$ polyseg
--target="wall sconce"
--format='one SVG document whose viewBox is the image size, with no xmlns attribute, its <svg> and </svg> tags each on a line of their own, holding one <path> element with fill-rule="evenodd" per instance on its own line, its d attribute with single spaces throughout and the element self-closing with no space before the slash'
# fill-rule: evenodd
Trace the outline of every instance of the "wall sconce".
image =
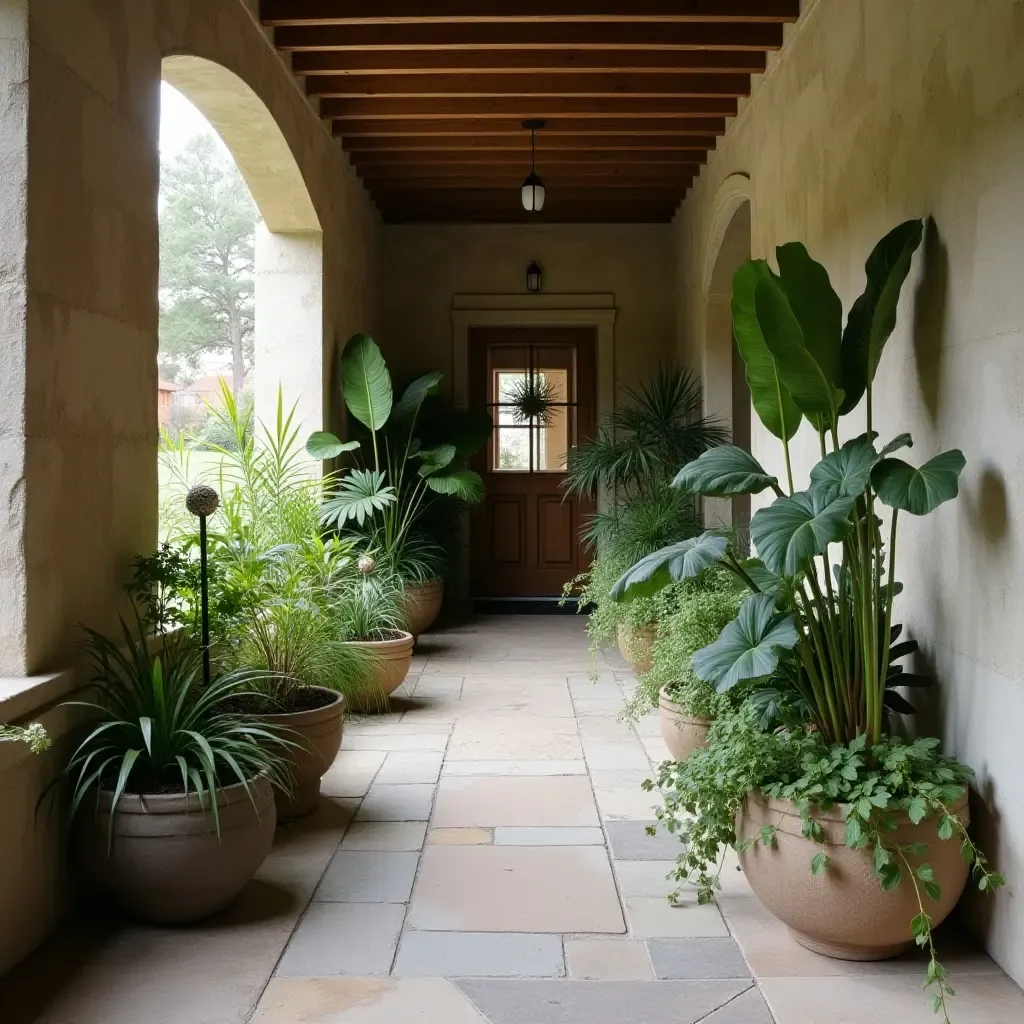
<svg viewBox="0 0 1024 1024">
<path fill-rule="evenodd" d="M 528 267 L 526 271 L 526 283 L 527 291 L 533 293 L 541 292 L 542 278 L 542 270 L 535 260 Z"/>
</svg>

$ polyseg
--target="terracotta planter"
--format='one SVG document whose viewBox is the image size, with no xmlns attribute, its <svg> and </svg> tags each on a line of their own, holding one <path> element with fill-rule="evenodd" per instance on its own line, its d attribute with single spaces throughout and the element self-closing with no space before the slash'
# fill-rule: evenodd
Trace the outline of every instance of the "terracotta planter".
<svg viewBox="0 0 1024 1024">
<path fill-rule="evenodd" d="M 752 889 L 770 911 L 787 925 L 797 942 L 815 952 L 838 959 L 862 961 L 881 960 L 897 956 L 912 944 L 911 921 L 919 910 L 911 882 L 905 877 L 897 889 L 884 892 L 872 869 L 872 853 L 870 849 L 852 850 L 843 843 L 845 824 L 841 807 L 815 816 L 827 833 L 826 851 L 832 862 L 824 875 L 814 877 L 809 867 L 818 845 L 802 836 L 800 817 L 787 802 L 750 795 L 737 815 L 737 836 L 750 837 L 766 824 L 778 825 L 774 847 L 755 844 L 738 857 Z M 960 856 L 960 841 L 938 839 L 934 817 L 914 825 L 905 813 L 894 813 L 898 830 L 886 834 L 890 845 L 925 843 L 929 849 L 924 857 L 908 857 L 914 868 L 927 861 L 943 891 L 940 902 L 924 901 L 934 927 L 941 923 L 953 909 L 968 879 L 969 867 Z M 967 821 L 969 812 L 965 798 L 951 809 Z"/>
<path fill-rule="evenodd" d="M 351 645 L 363 647 L 371 651 L 374 656 L 374 669 L 380 697 L 385 699 L 404 682 L 410 669 L 414 640 L 410 632 L 396 630 L 394 638 L 372 641 L 350 641 Z M 349 705 L 351 709 L 369 712 L 380 710 L 380 705 L 371 698 L 357 701 L 350 700 Z"/>
<path fill-rule="evenodd" d="M 321 778 L 336 758 L 342 741 L 345 701 L 341 695 L 325 688 L 312 687 L 317 691 L 331 697 L 331 703 L 315 709 L 290 713 L 260 715 L 260 719 L 270 724 L 286 727 L 298 734 L 303 745 L 302 749 L 289 752 L 293 770 L 294 791 L 291 797 L 281 791 L 275 791 L 278 822 L 288 822 L 312 813 L 318 804 Z"/>
<path fill-rule="evenodd" d="M 617 645 L 620 653 L 636 674 L 643 674 L 650 671 L 652 667 L 652 659 L 651 650 L 657 634 L 657 622 L 641 627 L 633 627 L 621 622 L 617 628 Z"/>
<path fill-rule="evenodd" d="M 120 800 L 114 818 L 114 839 L 109 855 L 107 846 L 112 792 L 100 793 L 99 814 L 92 814 L 92 807 L 84 807 L 76 820 L 77 851 L 83 871 L 132 917 L 153 923 L 184 923 L 200 920 L 214 914 L 232 901 L 266 858 L 274 838 L 276 818 L 272 786 L 262 777 L 248 784 L 257 808 L 240 783 L 218 792 L 219 837 L 212 816 L 202 810 L 195 794 L 126 795 Z"/>
<path fill-rule="evenodd" d="M 659 694 L 659 714 L 661 733 L 666 745 L 675 761 L 685 761 L 693 751 L 707 746 L 707 736 L 712 720 L 686 715 L 678 704 L 670 700 L 663 688 Z"/>
<path fill-rule="evenodd" d="M 444 590 L 443 580 L 439 579 L 424 583 L 404 583 L 403 614 L 407 629 L 415 638 L 427 631 L 437 618 L 442 606 Z"/>
</svg>

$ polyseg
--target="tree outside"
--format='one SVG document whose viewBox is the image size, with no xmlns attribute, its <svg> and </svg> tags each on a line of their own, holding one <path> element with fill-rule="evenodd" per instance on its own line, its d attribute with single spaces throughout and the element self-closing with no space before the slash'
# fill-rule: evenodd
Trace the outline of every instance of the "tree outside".
<svg viewBox="0 0 1024 1024">
<path fill-rule="evenodd" d="M 159 364 L 162 377 L 185 384 L 201 373 L 204 355 L 230 355 L 232 391 L 239 397 L 246 373 L 252 369 L 254 316 L 254 239 L 258 212 L 239 171 L 212 135 L 198 134 L 189 139 L 181 151 L 161 167 Z"/>
</svg>

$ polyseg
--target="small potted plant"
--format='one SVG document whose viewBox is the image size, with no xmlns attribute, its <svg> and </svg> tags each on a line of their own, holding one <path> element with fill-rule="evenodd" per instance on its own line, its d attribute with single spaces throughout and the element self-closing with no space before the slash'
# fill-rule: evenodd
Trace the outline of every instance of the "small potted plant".
<svg viewBox="0 0 1024 1024">
<path fill-rule="evenodd" d="M 685 837 L 681 874 L 696 876 L 703 900 L 712 897 L 716 856 L 725 844 L 735 844 L 752 889 L 803 945 L 833 957 L 868 960 L 891 957 L 915 942 L 930 953 L 927 977 L 936 1010 L 946 1015 L 951 988 L 936 954 L 931 932 L 950 912 L 971 874 L 982 891 L 1003 884 L 967 833 L 969 767 L 939 752 L 938 738 L 904 739 L 893 727 L 893 716 L 911 709 L 902 690 L 922 682 L 897 662 L 916 645 L 899 641 L 893 605 L 901 589 L 896 567 L 898 524 L 928 514 L 956 496 L 965 458 L 958 450 L 945 451 L 915 467 L 894 454 L 913 445 L 908 433 L 884 442 L 873 427 L 873 384 L 885 343 L 895 327 L 898 298 L 923 232 L 921 220 L 902 223 L 878 243 L 866 262 L 867 286 L 842 325 L 842 308 L 825 271 L 798 242 L 776 249 L 778 273 L 758 259 L 740 267 L 733 282 L 733 332 L 744 362 L 753 405 L 765 428 L 782 442 L 784 474 L 769 473 L 750 453 L 729 445 L 713 449 L 680 470 L 674 485 L 690 494 L 723 497 L 772 491 L 774 500 L 754 513 L 749 530 L 758 558 L 739 561 L 725 538 L 709 533 L 679 542 L 636 563 L 613 588 L 615 596 L 645 595 L 720 563 L 750 590 L 733 622 L 691 659 L 695 674 L 725 693 L 740 684 L 766 687 L 712 727 L 709 746 L 680 764 L 663 764 L 659 782 L 666 795 L 665 821 Z M 821 456 L 803 489 L 795 485 L 789 443 L 805 417 L 817 435 Z M 842 441 L 840 420 L 863 402 L 865 431 Z"/>
<path fill-rule="evenodd" d="M 722 710 L 728 711 L 735 705 L 733 694 L 718 694 L 712 685 L 696 676 L 690 663 L 694 653 L 713 641 L 737 613 L 742 596 L 733 578 L 723 570 L 711 569 L 696 578 L 674 585 L 676 609 L 661 618 L 657 637 L 651 652 L 651 669 L 641 677 L 636 691 L 627 704 L 626 713 L 629 718 L 638 718 L 657 706 L 662 736 L 674 760 L 684 761 L 693 750 L 706 746 L 709 727 Z"/>
<path fill-rule="evenodd" d="M 362 540 L 363 548 L 403 581 L 402 624 L 415 636 L 429 627 L 439 613 L 443 596 L 444 552 L 424 534 L 430 504 L 442 501 L 475 504 L 483 499 L 483 481 L 477 473 L 463 467 L 465 460 L 483 447 L 492 429 L 490 417 L 477 411 L 453 410 L 436 394 L 443 375 L 431 372 L 413 380 L 396 402 L 390 374 L 379 348 L 368 334 L 355 334 L 346 344 L 340 362 L 340 381 L 343 401 L 363 436 L 346 442 L 329 432 L 312 433 L 306 444 L 307 453 L 318 460 L 332 460 L 348 452 L 356 464 L 331 479 L 332 490 L 323 508 L 324 522 Z"/>
<path fill-rule="evenodd" d="M 284 731 L 261 725 L 231 708 L 260 679 L 257 672 L 234 672 L 218 675 L 206 686 L 202 684 L 200 651 L 187 635 L 167 636 L 154 653 L 140 618 L 135 632 L 122 622 L 124 647 L 89 629 L 86 650 L 98 695 L 95 700 L 67 702 L 87 714 L 86 734 L 72 754 L 64 773 L 71 788 L 70 807 L 79 861 L 87 876 L 133 917 L 157 923 L 181 923 L 203 919 L 226 906 L 252 876 L 270 851 L 276 822 L 273 788 L 290 789 L 287 753 L 294 743 Z"/>
</svg>

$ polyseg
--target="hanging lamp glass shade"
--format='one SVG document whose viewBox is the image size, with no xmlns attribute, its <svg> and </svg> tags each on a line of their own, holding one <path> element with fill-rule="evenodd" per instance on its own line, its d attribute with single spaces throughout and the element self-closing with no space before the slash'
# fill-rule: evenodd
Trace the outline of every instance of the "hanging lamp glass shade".
<svg viewBox="0 0 1024 1024">
<path fill-rule="evenodd" d="M 524 181 L 522 187 L 522 201 L 524 209 L 528 212 L 540 212 L 544 206 L 545 196 L 545 189 L 542 179 L 535 173 L 531 173 Z"/>
<path fill-rule="evenodd" d="M 534 260 L 528 267 L 526 271 L 526 284 L 528 292 L 535 293 L 541 291 L 542 273 L 541 267 Z"/>
</svg>

